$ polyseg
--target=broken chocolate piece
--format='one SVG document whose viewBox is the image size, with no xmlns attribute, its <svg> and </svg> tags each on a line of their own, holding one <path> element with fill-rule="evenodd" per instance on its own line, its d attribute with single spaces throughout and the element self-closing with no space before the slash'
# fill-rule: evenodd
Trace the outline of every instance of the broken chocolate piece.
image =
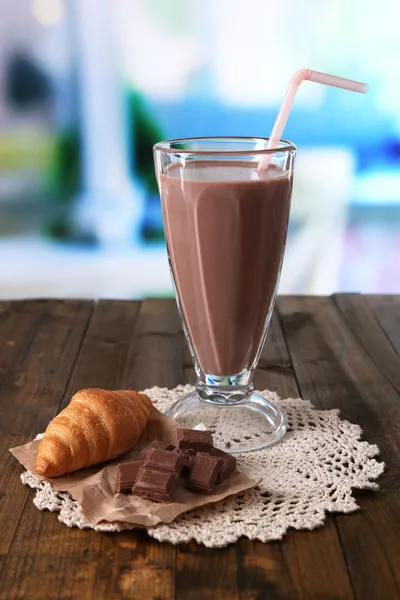
<svg viewBox="0 0 400 600">
<path fill-rule="evenodd" d="M 144 460 L 147 454 L 151 449 L 156 448 L 154 449 L 168 450 L 172 451 L 176 447 L 167 442 L 157 439 L 155 439 L 147 446 L 141 451 L 140 458 L 142 460 Z"/>
<path fill-rule="evenodd" d="M 233 455 L 214 447 L 211 452 L 211 455 L 219 457 L 223 461 L 221 470 L 220 474 L 218 478 L 218 483 L 223 481 L 229 477 L 235 472 L 236 468 L 236 459 Z"/>
<path fill-rule="evenodd" d="M 185 451 L 194 453 L 199 452 L 210 452 L 212 449 L 213 441 L 211 433 L 208 431 L 203 431 L 179 428 L 176 433 L 177 435 L 179 449 Z"/>
<path fill-rule="evenodd" d="M 136 482 L 132 490 L 134 494 L 138 495 L 157 502 L 167 502 L 171 500 L 171 495 L 176 483 L 176 474 L 166 471 L 162 471 L 143 466 L 139 471 Z"/>
<path fill-rule="evenodd" d="M 142 465 L 141 461 L 138 460 L 125 463 L 118 464 L 118 473 L 117 488 L 116 493 L 131 493 L 134 484 L 137 477 L 138 472 Z"/>
<path fill-rule="evenodd" d="M 178 476 L 180 475 L 184 464 L 184 456 L 180 453 L 155 448 L 151 448 L 146 454 L 144 461 L 143 466 L 160 470 L 174 473 Z"/>
<path fill-rule="evenodd" d="M 194 463 L 195 455 L 188 453 L 181 452 L 184 458 L 184 465 L 182 471 L 182 476 L 185 477 L 189 477 L 193 467 Z"/>
<path fill-rule="evenodd" d="M 178 450 L 176 451 L 180 452 L 183 457 L 184 463 L 183 461 L 183 466 L 182 470 L 181 475 L 185 478 L 189 477 L 190 474 L 194 463 L 195 455 L 196 454 L 188 452 Z"/>
<path fill-rule="evenodd" d="M 182 451 L 178 448 L 174 448 L 172 452 L 180 454 L 183 458 L 183 467 L 181 472 L 181 476 L 185 478 L 187 478 L 190 474 L 193 464 L 195 456 L 195 454 L 192 454 L 186 451 Z"/>
<path fill-rule="evenodd" d="M 215 485 L 220 474 L 223 462 L 221 458 L 200 452 L 195 455 L 193 467 L 188 480 L 188 485 L 196 489 L 208 492 L 212 492 Z"/>
</svg>

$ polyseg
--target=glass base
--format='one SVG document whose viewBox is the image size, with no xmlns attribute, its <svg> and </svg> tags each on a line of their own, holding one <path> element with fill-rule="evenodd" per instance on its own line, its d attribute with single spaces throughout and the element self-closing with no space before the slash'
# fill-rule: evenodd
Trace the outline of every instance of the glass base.
<svg viewBox="0 0 400 600">
<path fill-rule="evenodd" d="M 287 420 L 283 412 L 266 399 L 258 394 L 252 393 L 242 400 L 234 403 L 226 403 L 202 400 L 195 391 L 183 397 L 173 404 L 166 414 L 175 419 L 185 428 L 200 428 L 209 430 L 213 435 L 215 446 L 231 453 L 238 452 L 246 452 L 263 448 L 280 440 L 287 430 Z"/>
</svg>

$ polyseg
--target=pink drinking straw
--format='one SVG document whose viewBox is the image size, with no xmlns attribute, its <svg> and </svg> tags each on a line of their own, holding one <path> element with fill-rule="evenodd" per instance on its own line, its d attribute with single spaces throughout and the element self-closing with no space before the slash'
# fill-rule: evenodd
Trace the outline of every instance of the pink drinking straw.
<svg viewBox="0 0 400 600">
<path fill-rule="evenodd" d="M 274 124 L 269 140 L 267 149 L 276 148 L 281 138 L 291 110 L 298 89 L 301 83 L 306 80 L 312 81 L 326 85 L 344 89 L 360 93 L 367 93 L 369 88 L 367 84 L 352 80 L 308 69 L 300 69 L 292 76 L 287 89 L 286 94 Z M 258 170 L 267 169 L 270 160 L 270 156 L 268 156 L 259 163 Z"/>
</svg>

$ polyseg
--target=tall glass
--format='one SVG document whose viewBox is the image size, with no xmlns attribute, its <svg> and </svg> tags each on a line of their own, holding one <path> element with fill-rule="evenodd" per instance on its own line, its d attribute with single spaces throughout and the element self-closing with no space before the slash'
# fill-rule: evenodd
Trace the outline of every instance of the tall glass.
<svg viewBox="0 0 400 600">
<path fill-rule="evenodd" d="M 213 432 L 218 444 L 222 444 L 231 452 L 258 449 L 277 441 L 285 434 L 287 424 L 284 414 L 267 399 L 254 392 L 253 377 L 266 337 L 275 300 L 283 260 L 288 224 L 296 147 L 291 142 L 281 141 L 276 149 L 267 149 L 268 140 L 263 138 L 198 138 L 163 141 L 154 146 L 155 167 L 162 203 L 164 227 L 170 265 L 178 308 L 197 377 L 195 391 L 178 400 L 167 413 L 190 428 L 202 424 Z"/>
</svg>

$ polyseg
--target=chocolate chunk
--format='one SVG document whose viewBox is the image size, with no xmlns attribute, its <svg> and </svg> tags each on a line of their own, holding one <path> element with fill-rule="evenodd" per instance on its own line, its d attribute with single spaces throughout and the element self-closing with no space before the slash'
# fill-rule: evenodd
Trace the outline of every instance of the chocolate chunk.
<svg viewBox="0 0 400 600">
<path fill-rule="evenodd" d="M 153 469 L 143 466 L 139 471 L 136 482 L 132 490 L 134 494 L 138 495 L 157 502 L 166 502 L 170 501 L 172 492 L 176 484 L 176 475 L 170 472 Z"/>
<path fill-rule="evenodd" d="M 193 465 L 195 457 L 195 454 L 192 454 L 189 452 L 182 451 L 177 448 L 173 451 L 178 453 L 182 456 L 183 460 L 183 466 L 182 471 L 181 473 L 182 477 L 186 478 L 190 475 Z"/>
<path fill-rule="evenodd" d="M 140 458 L 142 460 L 144 460 L 147 454 L 151 449 L 156 448 L 154 449 L 168 450 L 172 451 L 175 447 L 173 445 L 161 440 L 157 439 L 155 439 L 147 446 L 141 451 Z"/>
<path fill-rule="evenodd" d="M 196 455 L 181 452 L 184 457 L 184 465 L 182 471 L 182 476 L 185 477 L 189 477 L 191 473 L 194 464 L 195 456 Z"/>
<path fill-rule="evenodd" d="M 180 475 L 184 464 L 184 456 L 180 453 L 153 448 L 146 453 L 146 456 L 142 466 L 175 473 L 178 477 Z"/>
<path fill-rule="evenodd" d="M 236 459 L 233 455 L 223 451 L 217 448 L 212 448 L 211 455 L 219 457 L 223 461 L 221 470 L 220 474 L 218 478 L 218 483 L 225 480 L 229 477 L 235 472 L 236 468 Z"/>
<path fill-rule="evenodd" d="M 193 430 L 189 429 L 178 429 L 177 432 L 178 446 L 180 450 L 191 452 L 193 453 L 198 452 L 210 452 L 212 448 L 213 442 L 212 436 L 210 432 L 206 431 Z"/>
<path fill-rule="evenodd" d="M 221 458 L 200 452 L 195 455 L 193 467 L 188 480 L 188 485 L 196 489 L 208 492 L 212 492 L 215 485 L 220 474 L 223 462 Z"/>
<path fill-rule="evenodd" d="M 142 461 L 136 460 L 138 461 L 133 461 L 119 464 L 118 467 L 117 493 L 131 493 L 131 492 L 139 471 L 142 465 Z"/>
</svg>

